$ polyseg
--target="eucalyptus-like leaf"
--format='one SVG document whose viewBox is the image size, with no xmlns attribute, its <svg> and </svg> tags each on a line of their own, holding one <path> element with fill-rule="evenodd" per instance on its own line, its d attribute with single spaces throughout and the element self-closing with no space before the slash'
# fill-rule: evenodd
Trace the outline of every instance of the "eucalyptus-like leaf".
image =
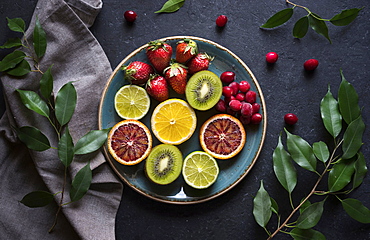
<svg viewBox="0 0 370 240">
<path fill-rule="evenodd" d="M 29 62 L 27 60 L 23 59 L 22 61 L 13 68 L 6 71 L 6 73 L 12 76 L 20 77 L 25 75 L 29 73 L 31 70 L 31 68 Z"/>
<path fill-rule="evenodd" d="M 319 221 L 322 215 L 324 207 L 323 208 L 325 200 L 322 200 L 324 201 L 314 203 L 304 209 L 298 218 L 296 227 L 300 228 L 301 229 L 309 229 L 315 226 Z"/>
<path fill-rule="evenodd" d="M 9 29 L 16 32 L 20 32 L 24 33 L 25 31 L 25 23 L 23 19 L 19 18 L 12 18 L 14 19 L 7 18 L 8 24 Z"/>
<path fill-rule="evenodd" d="M 253 201 L 254 205 L 253 210 L 253 214 L 256 221 L 260 226 L 264 228 L 266 226 L 270 219 L 272 214 L 272 206 L 271 199 L 267 191 L 264 188 L 262 180 L 260 186 L 260 187 Z"/>
<path fill-rule="evenodd" d="M 329 36 L 328 29 L 328 28 L 325 21 L 320 18 L 317 14 L 312 13 L 308 15 L 309 20 L 309 24 L 314 31 L 328 39 L 331 44 L 331 40 Z"/>
<path fill-rule="evenodd" d="M 36 93 L 32 91 L 24 90 L 17 89 L 17 91 L 20 95 L 22 103 L 29 109 L 43 116 L 48 117 L 49 117 L 49 109 L 45 101 L 41 99 L 41 97 Z"/>
<path fill-rule="evenodd" d="M 360 108 L 358 104 L 358 95 L 356 91 L 352 85 L 346 80 L 343 74 L 342 70 L 341 69 L 340 74 L 342 79 L 338 92 L 338 102 L 340 111 L 343 118 L 346 123 L 349 124 L 354 120 L 359 117 L 361 113 Z"/>
<path fill-rule="evenodd" d="M 1 62 L 0 60 L 0 72 L 2 72 L 8 70 L 17 66 L 26 56 L 27 55 L 23 52 L 17 50 L 5 56 Z"/>
<path fill-rule="evenodd" d="M 361 116 L 359 116 L 359 117 L 350 123 L 344 133 L 342 147 L 343 154 L 342 157 L 344 159 L 349 159 L 355 156 L 359 150 L 363 143 L 362 141 L 362 137 L 365 129 L 365 125 L 363 121 Z"/>
<path fill-rule="evenodd" d="M 316 166 L 317 162 L 311 146 L 303 139 L 300 136 L 291 134 L 285 128 L 285 131 L 287 135 L 287 143 L 288 151 L 290 154 L 292 158 L 298 165 L 307 170 L 315 172 L 316 170 Z"/>
<path fill-rule="evenodd" d="M 355 171 L 353 179 L 353 189 L 354 189 L 361 185 L 365 176 L 366 176 L 367 170 L 366 162 L 363 154 L 360 152 L 359 154 L 358 152 L 358 157 L 356 161 L 355 162 Z"/>
<path fill-rule="evenodd" d="M 70 197 L 72 202 L 78 201 L 80 199 L 85 195 L 89 188 L 91 184 L 92 176 L 92 171 L 90 168 L 90 163 L 86 165 L 78 171 L 75 177 L 72 182 L 72 185 L 70 191 Z"/>
<path fill-rule="evenodd" d="M 59 141 L 58 146 L 58 156 L 62 163 L 67 167 L 72 163 L 74 155 L 74 146 L 72 138 L 70 134 L 68 126 L 67 126 Z"/>
<path fill-rule="evenodd" d="M 329 150 L 325 142 L 320 141 L 318 142 L 313 143 L 313 151 L 316 157 L 321 161 L 325 163 L 329 158 L 330 154 Z"/>
<path fill-rule="evenodd" d="M 52 66 L 50 66 L 44 73 L 41 78 L 40 83 L 40 92 L 42 96 L 46 99 L 49 99 L 51 96 L 53 89 L 53 78 L 51 70 Z"/>
<path fill-rule="evenodd" d="M 22 46 L 22 42 L 20 38 L 9 38 L 1 47 L 0 45 L 0 49 L 4 49 L 16 47 Z"/>
<path fill-rule="evenodd" d="M 289 232 L 289 236 L 290 235 L 296 240 L 325 240 L 326 238 L 322 233 L 316 230 L 312 229 L 306 229 L 294 228 L 293 230 Z"/>
<path fill-rule="evenodd" d="M 303 38 L 306 34 L 308 30 L 309 26 L 309 21 L 308 16 L 305 16 L 301 18 L 295 23 L 293 30 L 293 36 L 296 38 Z"/>
<path fill-rule="evenodd" d="M 276 214 L 277 216 L 279 213 L 279 207 L 276 201 L 271 197 L 270 196 L 271 204 L 271 208 L 272 212 Z"/>
<path fill-rule="evenodd" d="M 37 151 L 44 151 L 50 148 L 51 147 L 48 138 L 38 129 L 34 127 L 29 126 L 25 126 L 23 127 L 17 128 L 16 131 L 18 138 L 30 149 Z"/>
<path fill-rule="evenodd" d="M 161 9 L 155 12 L 156 13 L 170 13 L 174 12 L 178 10 L 184 5 L 185 1 L 186 0 L 168 0 L 162 7 Z"/>
<path fill-rule="evenodd" d="M 45 191 L 33 191 L 24 196 L 23 199 L 19 202 L 21 203 L 28 207 L 32 208 L 43 207 L 49 204 L 53 201 L 53 194 L 50 193 Z"/>
<path fill-rule="evenodd" d="M 107 139 L 107 136 L 110 129 L 103 129 L 101 130 L 93 130 L 89 132 L 80 139 L 76 144 L 74 148 L 75 155 L 76 154 L 85 154 L 93 152 L 97 150 L 104 144 Z"/>
<path fill-rule="evenodd" d="M 293 191 L 296 185 L 297 181 L 297 175 L 296 170 L 293 165 L 290 156 L 288 152 L 286 152 L 281 142 L 281 136 L 280 134 L 278 144 L 273 153 L 273 161 L 274 171 L 277 178 L 282 186 L 290 193 Z"/>
<path fill-rule="evenodd" d="M 38 58 L 41 58 L 45 54 L 47 46 L 47 43 L 46 34 L 39 21 L 38 17 L 37 16 L 33 33 L 33 44 L 35 52 Z"/>
<path fill-rule="evenodd" d="M 77 93 L 75 88 L 71 82 L 68 82 L 61 88 L 57 94 L 55 102 L 55 114 L 58 121 L 62 126 L 69 122 L 69 121 L 73 115 L 75 108 L 77 100 Z"/>
<path fill-rule="evenodd" d="M 339 111 L 338 101 L 334 98 L 330 90 L 329 86 L 328 89 L 327 93 L 323 98 L 321 101 L 320 106 L 321 117 L 323 121 L 323 123 L 327 131 L 335 138 L 338 136 L 342 129 L 342 117 Z"/>
<path fill-rule="evenodd" d="M 300 212 L 300 214 L 308 207 L 312 204 L 311 203 L 309 200 L 306 200 L 301 206 L 299 210 Z M 301 202 L 304 200 L 303 198 Z"/>
<path fill-rule="evenodd" d="M 341 190 L 346 186 L 348 185 L 352 178 L 352 176 L 355 170 L 354 165 L 354 161 L 352 160 L 342 160 L 334 165 L 332 169 L 329 173 L 328 182 L 328 187 L 330 192 L 336 192 Z"/>
<path fill-rule="evenodd" d="M 281 25 L 288 21 L 292 16 L 293 14 L 293 8 L 287 8 L 280 11 L 279 11 L 269 18 L 261 27 L 262 28 L 273 28 Z"/>
<path fill-rule="evenodd" d="M 362 202 L 356 199 L 350 198 L 346 198 L 348 199 L 341 200 L 342 205 L 347 214 L 357 221 L 363 223 L 370 223 L 370 211 L 367 207 L 362 204 Z"/>
<path fill-rule="evenodd" d="M 358 13 L 363 9 L 353 8 L 352 9 L 348 9 L 344 10 L 340 13 L 331 18 L 330 21 L 333 25 L 340 26 L 344 26 L 349 24 L 354 20 L 355 20 L 358 15 Z"/>
</svg>

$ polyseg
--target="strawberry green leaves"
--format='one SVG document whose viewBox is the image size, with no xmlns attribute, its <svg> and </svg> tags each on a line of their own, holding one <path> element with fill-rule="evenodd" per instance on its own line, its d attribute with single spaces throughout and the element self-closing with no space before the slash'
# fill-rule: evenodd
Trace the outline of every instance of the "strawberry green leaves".
<svg viewBox="0 0 370 240">
<path fill-rule="evenodd" d="M 175 12 L 181 8 L 184 5 L 185 1 L 186 0 L 168 0 L 162 7 L 161 9 L 155 12 L 156 13 L 170 13 Z"/>
</svg>

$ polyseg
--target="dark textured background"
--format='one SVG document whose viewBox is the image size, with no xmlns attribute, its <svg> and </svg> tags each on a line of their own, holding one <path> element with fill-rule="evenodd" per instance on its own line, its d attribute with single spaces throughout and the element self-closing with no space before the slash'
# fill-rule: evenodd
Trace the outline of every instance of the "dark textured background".
<svg viewBox="0 0 370 240">
<path fill-rule="evenodd" d="M 166 0 L 149 1 L 139 0 L 133 1 L 105 0 L 103 8 L 92 28 L 92 32 L 100 42 L 108 57 L 113 68 L 127 55 L 138 47 L 152 40 L 163 37 L 177 35 L 193 35 L 214 41 L 228 48 L 241 58 L 250 68 L 256 77 L 263 91 L 268 111 L 268 127 L 264 147 L 257 162 L 250 173 L 234 188 L 225 194 L 213 200 L 200 204 L 180 206 L 156 202 L 141 195 L 126 187 L 123 194 L 122 201 L 117 217 L 116 230 L 117 239 L 266 239 L 266 233 L 255 222 L 252 214 L 253 196 L 257 193 L 261 179 L 270 194 L 279 204 L 283 218 L 290 212 L 287 192 L 279 185 L 274 175 L 272 165 L 272 152 L 276 146 L 278 137 L 285 127 L 293 133 L 301 136 L 310 143 L 331 140 L 323 127 L 319 111 L 319 105 L 329 85 L 335 97 L 341 80 L 339 73 L 340 68 L 347 79 L 356 89 L 360 97 L 359 104 L 362 108 L 364 123 L 370 125 L 369 105 L 370 101 L 369 90 L 370 71 L 369 62 L 369 30 L 369 0 L 318 1 L 296 0 L 296 3 L 306 6 L 324 18 L 329 18 L 344 9 L 365 7 L 353 23 L 344 27 L 337 27 L 329 24 L 329 33 L 332 39 L 332 45 L 323 37 L 310 30 L 302 40 L 294 39 L 291 35 L 294 21 L 306 14 L 304 10 L 298 9 L 288 23 L 273 30 L 263 30 L 259 28 L 273 13 L 287 7 L 284 0 L 237 1 L 213 0 L 187 0 L 179 11 L 169 14 L 155 14 L 154 11 L 159 10 Z M 328 239 L 370 239 L 370 225 L 358 223 L 347 215 L 335 197 L 329 197 L 325 204 L 323 217 L 315 229 L 325 234 Z M 6 27 L 6 18 L 22 17 L 28 25 L 37 0 L 2 0 L 0 4 L 0 45 L 15 34 Z M 311 172 L 299 170 L 299 182 L 293 194 L 295 205 L 310 190 L 317 176 Z M 366 177 L 362 186 L 349 195 L 358 198 L 370 209 L 370 176 Z M 313 73 L 308 74 L 303 69 L 303 62 L 310 58 L 317 58 L 321 64 Z M 299 118 L 299 122 L 293 127 L 284 126 L 283 115 L 293 111 Z M 126 24 L 122 14 L 127 10 L 135 10 L 139 16 L 135 24 Z M 279 55 L 279 61 L 271 67 L 265 63 L 265 54 L 270 51 L 276 51 Z M 369 127 L 364 134 L 362 150 L 367 161 L 370 153 L 369 142 Z M 229 21 L 224 29 L 218 29 L 215 24 L 215 18 L 221 14 L 228 15 Z M 5 109 L 3 98 L 1 95 L 0 114 L 2 115 Z M 275 228 L 276 217 L 274 216 L 268 228 Z M 288 235 L 280 234 L 276 239 L 289 239 Z M 0 54 L 1 60 L 8 50 L 2 50 Z"/>
</svg>

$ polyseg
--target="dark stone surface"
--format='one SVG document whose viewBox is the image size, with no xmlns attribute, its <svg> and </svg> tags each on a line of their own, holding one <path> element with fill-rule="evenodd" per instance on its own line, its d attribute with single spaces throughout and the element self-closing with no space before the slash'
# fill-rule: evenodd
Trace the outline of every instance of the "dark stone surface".
<svg viewBox="0 0 370 240">
<path fill-rule="evenodd" d="M 332 45 L 323 37 L 310 30 L 304 39 L 294 39 L 291 35 L 294 22 L 307 13 L 301 9 L 296 9 L 291 21 L 273 30 L 263 30 L 259 28 L 273 13 L 286 7 L 285 0 L 273 1 L 231 1 L 211 0 L 187 1 L 179 11 L 169 14 L 155 14 L 165 1 L 130 1 L 104 0 L 104 6 L 91 30 L 104 48 L 113 68 L 127 55 L 138 47 L 152 40 L 163 37 L 177 35 L 193 35 L 214 41 L 228 48 L 241 58 L 252 70 L 262 88 L 268 110 L 268 127 L 264 147 L 257 162 L 250 173 L 234 188 L 218 198 L 204 203 L 192 205 L 172 205 L 153 201 L 135 192 L 128 187 L 125 188 L 116 222 L 116 231 L 117 239 L 266 239 L 266 232 L 255 223 L 252 212 L 253 196 L 257 193 L 261 179 L 270 194 L 279 204 L 283 221 L 290 212 L 288 195 L 275 178 L 272 166 L 272 153 L 277 143 L 278 137 L 285 127 L 293 133 L 301 136 L 311 144 L 317 141 L 331 141 L 322 124 L 319 110 L 320 102 L 330 86 L 335 97 L 341 80 L 339 73 L 340 68 L 359 94 L 359 104 L 362 108 L 364 122 L 369 126 L 370 118 L 368 107 L 370 100 L 368 92 L 370 71 L 369 62 L 369 0 L 315 1 L 301 0 L 296 3 L 306 6 L 322 17 L 329 18 L 343 9 L 365 7 L 354 22 L 348 26 L 338 27 L 328 24 Z M 358 223 L 347 215 L 336 198 L 331 196 L 327 199 L 323 216 L 315 229 L 325 234 L 328 239 L 370 239 L 370 225 Z M 3 0 L 0 4 L 0 44 L 15 34 L 7 30 L 5 17 L 21 17 L 29 23 L 36 0 Z M 298 170 L 298 184 L 293 194 L 295 204 L 309 192 L 317 175 L 304 170 Z M 370 180 L 369 175 L 364 181 L 362 186 L 349 195 L 359 200 L 370 209 Z M 317 58 L 321 64 L 313 73 L 306 73 L 303 69 L 303 62 L 310 58 Z M 283 115 L 293 111 L 300 119 L 294 127 L 284 126 Z M 139 16 L 135 24 L 127 24 L 122 16 L 125 10 L 135 10 Z M 279 54 L 279 61 L 273 65 L 266 65 L 265 54 L 273 50 Z M 229 21 L 224 29 L 216 28 L 215 19 L 221 14 L 228 15 Z M 364 134 L 362 150 L 367 160 L 369 156 L 369 127 Z M 276 227 L 276 217 L 274 216 L 268 228 L 272 230 Z M 290 239 L 286 234 L 279 234 L 275 239 Z M 3 100 L 1 99 L 1 115 L 5 109 Z M 7 51 L 1 51 L 1 60 Z M 327 189 L 324 183 L 320 189 Z"/>
</svg>

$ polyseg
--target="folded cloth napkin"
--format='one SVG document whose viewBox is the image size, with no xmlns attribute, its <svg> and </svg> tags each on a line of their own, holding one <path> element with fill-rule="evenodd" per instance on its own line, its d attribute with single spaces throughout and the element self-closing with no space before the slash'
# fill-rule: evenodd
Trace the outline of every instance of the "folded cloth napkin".
<svg viewBox="0 0 370 240">
<path fill-rule="evenodd" d="M 18 202 L 28 193 L 37 190 L 46 190 L 54 194 L 61 190 L 63 184 L 64 166 L 58 159 L 57 151 L 53 149 L 41 152 L 30 151 L 19 141 L 12 127 L 33 126 L 41 130 L 49 139 L 52 146 L 57 146 L 55 133 L 47 119 L 24 107 L 16 90 L 20 89 L 38 91 L 41 74 L 33 72 L 21 78 L 13 78 L 6 75 L 2 76 L 2 81 L 6 106 L 6 111 L 0 121 L 0 193 L 0 239 L 115 239 L 115 219 L 122 193 L 122 184 L 112 171 L 101 152 L 97 151 L 91 154 L 77 156 L 69 169 L 68 176 L 71 180 L 80 169 L 90 161 L 93 176 L 92 183 L 88 192 L 81 200 L 63 207 L 56 226 L 52 233 L 47 232 L 53 223 L 57 208 L 57 203 L 41 208 L 29 208 Z M 75 143 L 88 132 L 98 128 L 98 110 L 101 94 L 107 80 L 112 71 L 108 60 L 103 50 L 88 28 L 92 25 L 102 6 L 101 0 L 39 0 L 33 15 L 29 28 L 26 33 L 27 38 L 31 41 L 34 24 L 37 16 L 47 35 L 48 44 L 46 52 L 40 63 L 41 70 L 45 71 L 53 64 L 52 71 L 54 82 L 54 94 L 66 83 L 72 81 L 77 91 L 77 105 L 74 115 L 68 125 L 70 132 Z M 59 202 L 61 194 L 57 194 L 55 203 Z M 64 199 L 69 201 L 68 188 Z"/>
</svg>

